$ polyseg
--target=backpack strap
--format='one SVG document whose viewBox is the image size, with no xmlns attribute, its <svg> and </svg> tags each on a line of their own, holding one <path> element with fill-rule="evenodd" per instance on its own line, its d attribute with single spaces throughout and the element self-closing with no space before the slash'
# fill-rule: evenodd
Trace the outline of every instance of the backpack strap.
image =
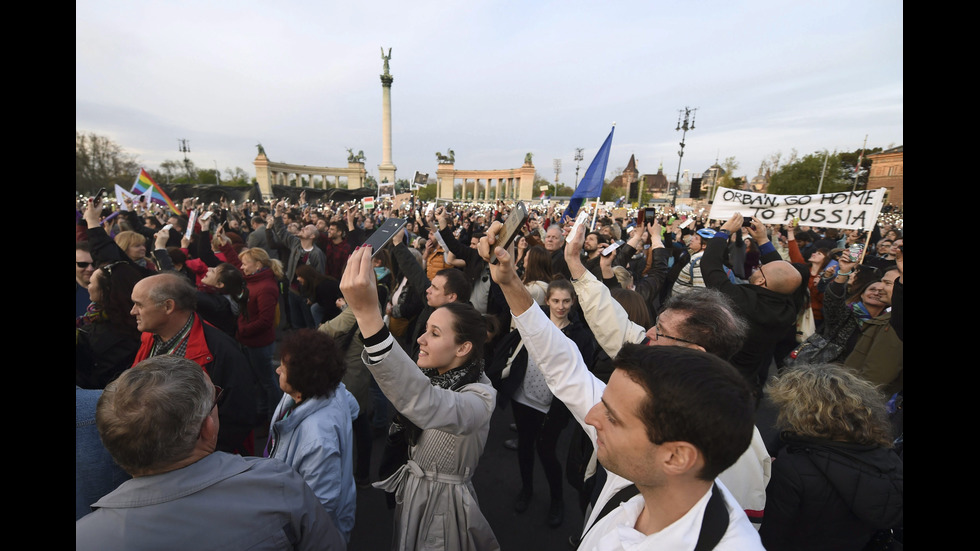
<svg viewBox="0 0 980 551">
<path fill-rule="evenodd" d="M 706 506 L 697 543 L 694 551 L 708 551 L 712 549 L 718 544 L 728 528 L 729 520 L 729 514 L 723 497 L 716 482 L 712 487 L 712 494 Z"/>
<path fill-rule="evenodd" d="M 729 522 L 729 514 L 719 487 L 715 483 L 712 487 L 712 494 L 706 506 L 702 521 L 698 539 L 694 551 L 710 551 L 718 544 L 727 530 Z M 590 528 L 590 530 L 605 516 L 614 509 L 639 493 L 638 488 L 633 483 L 617 492 L 604 506 Z"/>
</svg>

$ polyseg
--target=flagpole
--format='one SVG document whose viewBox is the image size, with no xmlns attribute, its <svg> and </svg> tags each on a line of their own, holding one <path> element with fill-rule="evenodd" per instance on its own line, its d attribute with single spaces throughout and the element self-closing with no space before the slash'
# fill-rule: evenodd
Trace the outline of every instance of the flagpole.
<svg viewBox="0 0 980 551">
<path fill-rule="evenodd" d="M 859 156 L 855 169 L 854 185 L 852 187 L 852 192 L 856 191 L 856 187 L 858 182 L 859 174 L 860 176 L 861 165 L 863 161 L 863 156 L 866 148 L 866 144 L 868 135 L 866 134 L 862 148 L 861 153 Z"/>
</svg>

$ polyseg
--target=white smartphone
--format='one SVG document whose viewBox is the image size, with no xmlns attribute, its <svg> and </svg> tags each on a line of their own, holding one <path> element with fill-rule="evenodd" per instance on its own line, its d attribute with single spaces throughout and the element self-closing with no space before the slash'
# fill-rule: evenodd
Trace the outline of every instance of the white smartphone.
<svg viewBox="0 0 980 551">
<path fill-rule="evenodd" d="M 608 256 L 620 247 L 624 242 L 623 240 L 619 240 L 604 248 L 601 252 L 601 256 Z"/>
</svg>

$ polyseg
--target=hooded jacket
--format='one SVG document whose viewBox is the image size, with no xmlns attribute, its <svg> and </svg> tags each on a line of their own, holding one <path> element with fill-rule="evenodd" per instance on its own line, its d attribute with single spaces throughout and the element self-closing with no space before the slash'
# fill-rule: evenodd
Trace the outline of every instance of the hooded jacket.
<svg viewBox="0 0 980 551">
<path fill-rule="evenodd" d="M 903 525 L 903 462 L 891 449 L 865 445 L 814 439 L 784 433 L 781 437 L 786 444 L 772 463 L 772 475 L 767 490 L 765 518 L 759 534 L 767 551 L 778 551 L 784 549 L 849 551 L 863 549 L 877 530 L 899 527 Z"/>
</svg>

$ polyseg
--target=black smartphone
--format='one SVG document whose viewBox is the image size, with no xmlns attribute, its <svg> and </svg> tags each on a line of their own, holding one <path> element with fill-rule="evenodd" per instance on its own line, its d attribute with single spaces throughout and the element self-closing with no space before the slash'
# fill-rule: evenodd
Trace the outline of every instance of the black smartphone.
<svg viewBox="0 0 980 551">
<path fill-rule="evenodd" d="M 105 188 L 104 187 L 99 190 L 93 200 L 93 205 L 98 206 L 101 202 L 107 193 Z"/>
<path fill-rule="evenodd" d="M 528 216 L 528 212 L 526 206 L 523 202 L 518 202 L 511 210 L 505 222 L 502 230 L 497 236 L 496 243 L 489 252 L 490 256 L 490 261 L 493 265 L 498 263 L 495 253 L 495 248 L 500 247 L 507 248 L 513 241 L 521 228 L 526 221 Z"/>
<path fill-rule="evenodd" d="M 399 218 L 388 218 L 381 227 L 380 227 L 365 241 L 364 246 L 368 245 L 372 246 L 372 258 L 386 245 L 388 244 L 396 233 L 404 228 L 406 224 L 406 220 Z"/>
<path fill-rule="evenodd" d="M 648 223 L 652 224 L 656 221 L 657 215 L 657 209 L 654 207 L 648 207 L 644 209 L 644 227 Z"/>
<path fill-rule="evenodd" d="M 750 227 L 752 222 L 752 218 L 750 217 L 743 217 L 742 227 Z"/>
</svg>

